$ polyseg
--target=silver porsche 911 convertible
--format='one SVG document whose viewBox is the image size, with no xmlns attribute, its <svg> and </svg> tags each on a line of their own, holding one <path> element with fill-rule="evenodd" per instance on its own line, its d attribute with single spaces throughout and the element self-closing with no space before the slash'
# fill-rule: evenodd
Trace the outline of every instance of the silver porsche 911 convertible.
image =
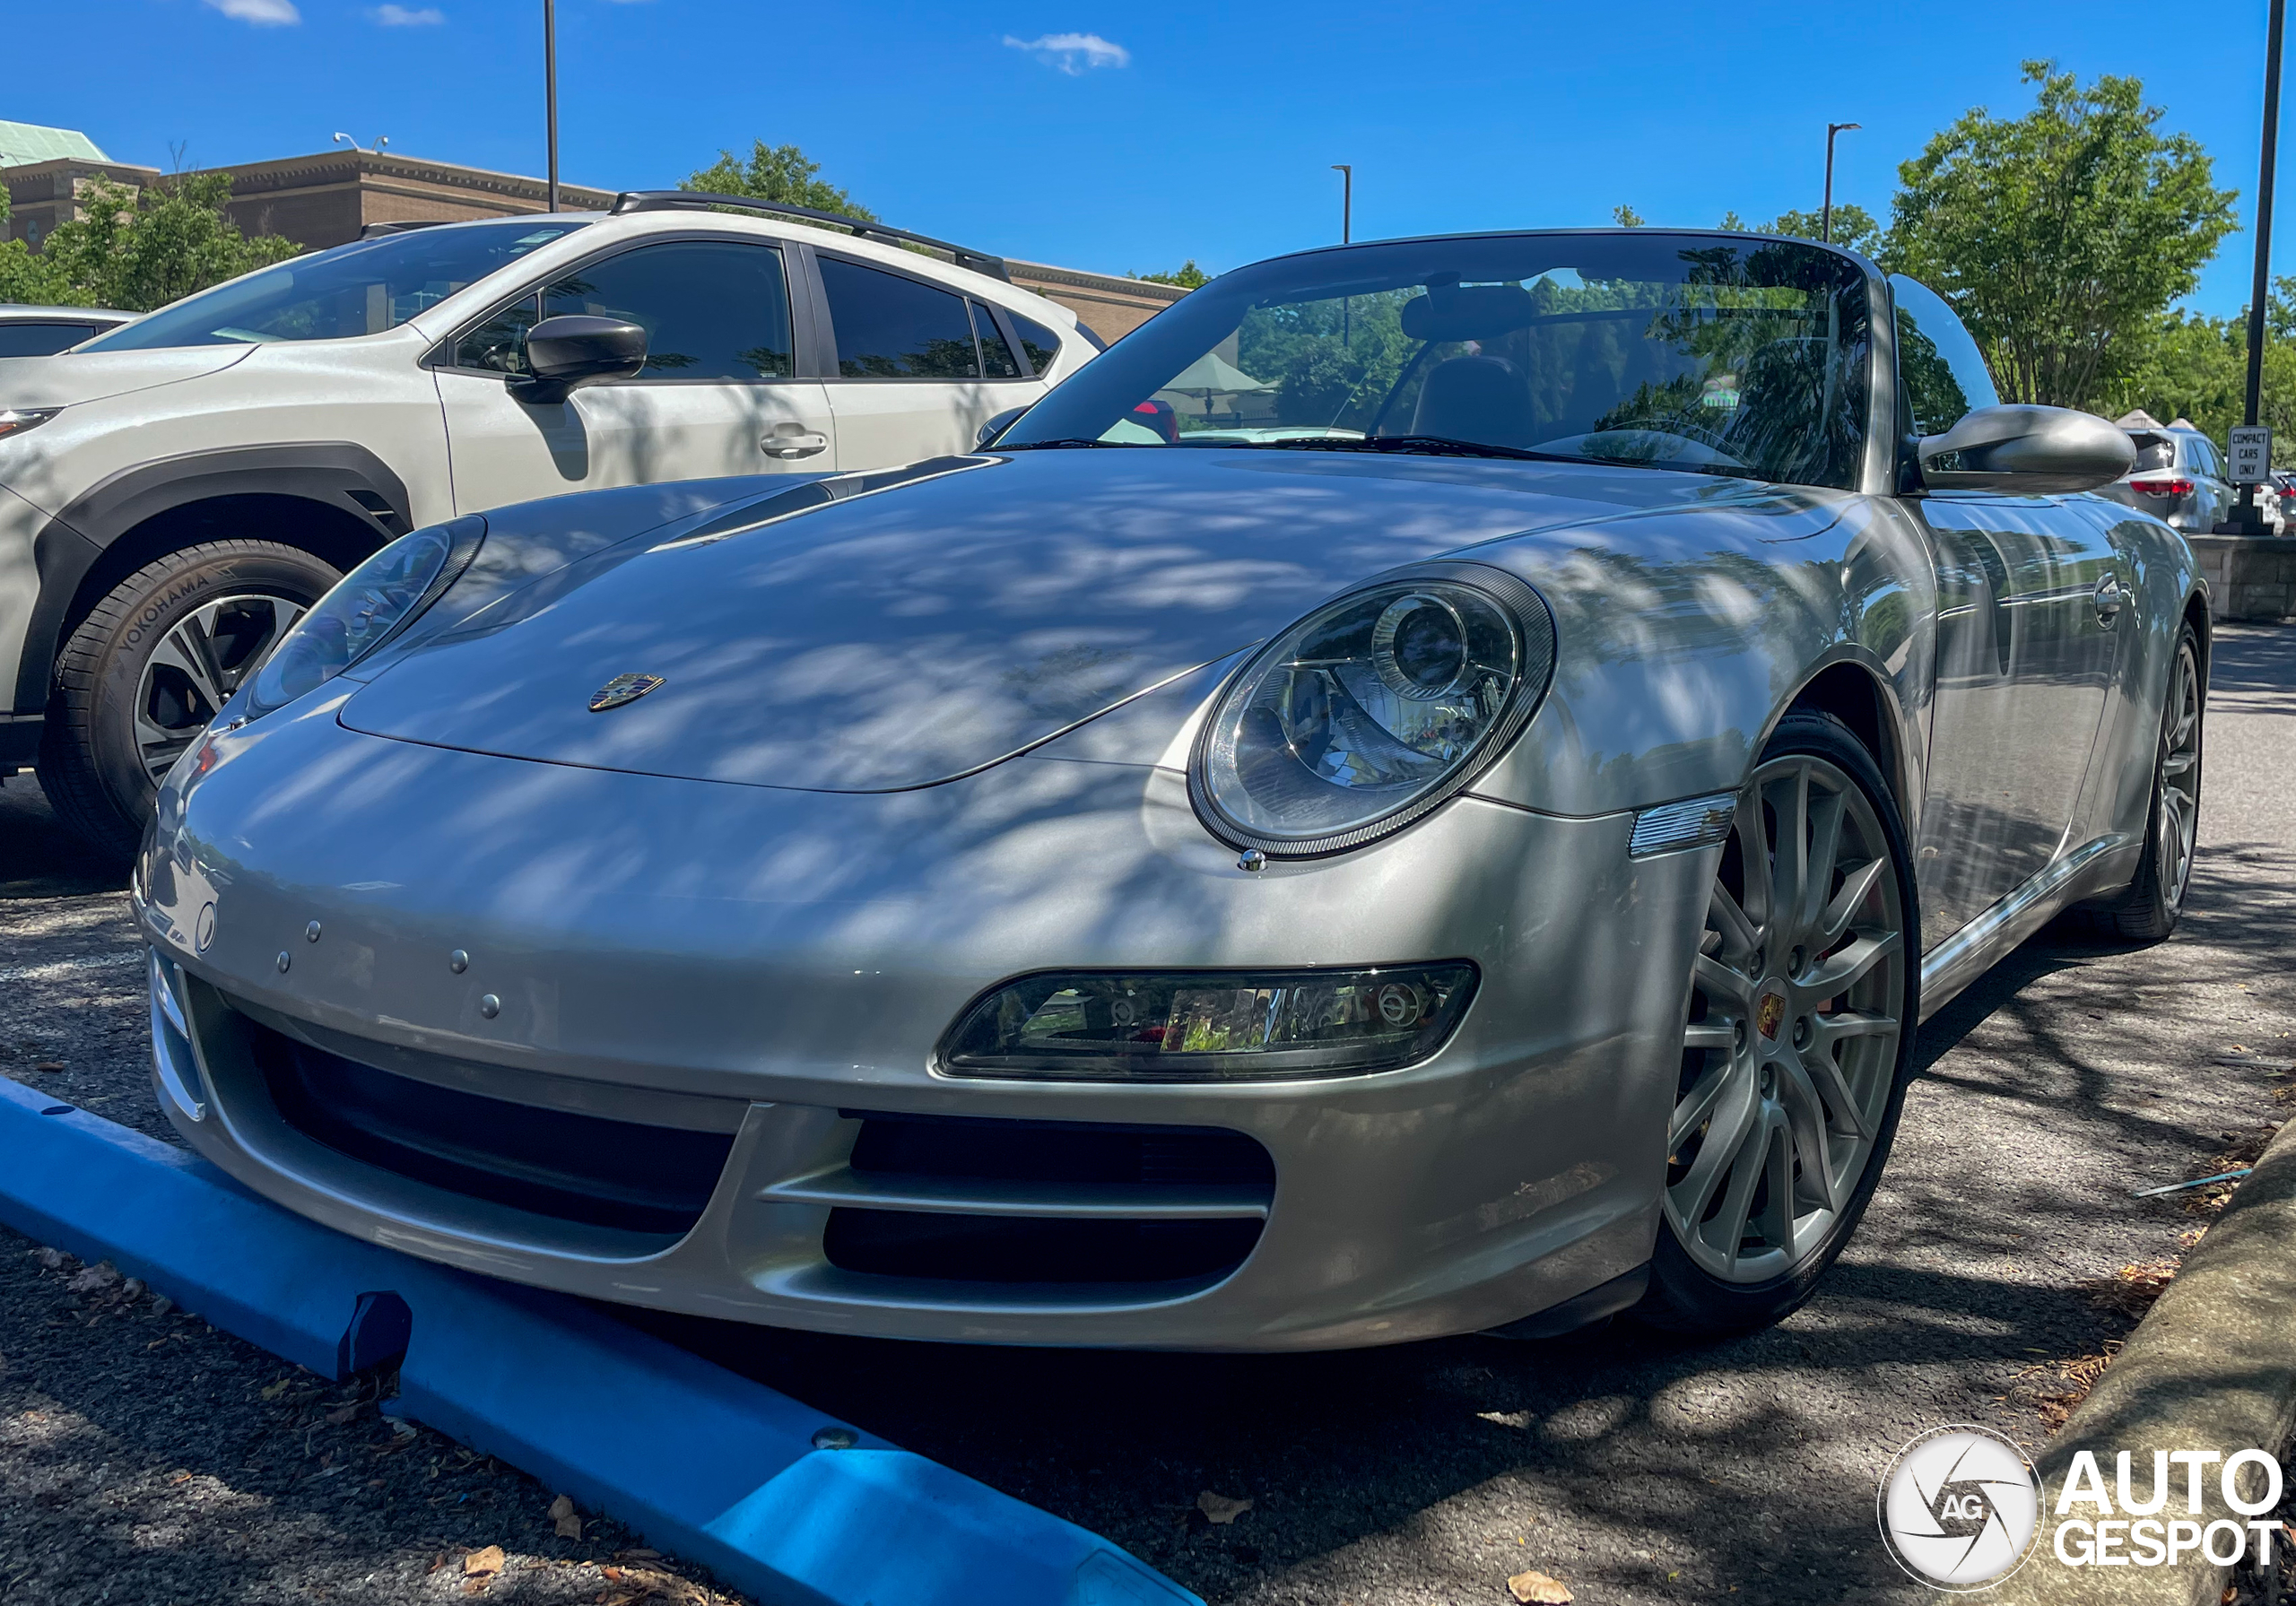
<svg viewBox="0 0 2296 1606">
<path fill-rule="evenodd" d="M 1491 234 L 1354 246 L 1265 261 L 1194 291 L 970 454 L 876 473 L 633 488 L 509 508 L 405 535 L 309 612 L 170 775 L 136 871 L 160 1098 L 197 1150 L 284 1207 L 413 1254 L 604 1299 L 821 1331 L 1010 1343 L 1267 1350 L 1378 1344 L 1481 1330 L 1548 1334 L 1621 1313 L 1708 1333 L 1771 1322 L 1805 1298 L 1861 1218 L 1892 1141 L 1918 1022 L 2045 922 L 2069 909 L 2139 940 L 2174 925 L 2193 860 L 2209 616 L 2188 548 L 2161 522 L 2086 493 L 2126 471 L 2127 437 L 2099 418 L 1998 402 L 1977 348 L 1937 295 L 1808 242 L 1648 230 Z"/>
</svg>

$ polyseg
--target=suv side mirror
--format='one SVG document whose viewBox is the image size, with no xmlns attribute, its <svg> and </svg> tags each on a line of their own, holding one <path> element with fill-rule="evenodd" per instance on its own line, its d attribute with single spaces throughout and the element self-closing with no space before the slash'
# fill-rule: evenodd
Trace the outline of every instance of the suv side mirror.
<svg viewBox="0 0 2296 1606">
<path fill-rule="evenodd" d="M 1925 487 L 1934 490 L 1985 490 L 2029 495 L 2085 491 L 2115 482 L 2133 469 L 2135 453 L 2127 433 L 2105 419 L 2073 410 L 2035 404 L 2002 404 L 1973 410 L 1944 433 L 1921 438 L 1916 453 Z"/>
<path fill-rule="evenodd" d="M 622 320 L 587 315 L 562 315 L 544 319 L 529 329 L 525 344 L 530 374 L 511 379 L 512 395 L 522 402 L 548 404 L 562 401 L 574 388 L 604 381 L 635 377 L 645 369 L 648 337 L 640 326 Z"/>
<path fill-rule="evenodd" d="M 1015 421 L 1029 409 L 1025 406 L 1016 406 L 998 412 L 983 423 L 977 433 L 976 449 L 985 448 Z"/>
</svg>

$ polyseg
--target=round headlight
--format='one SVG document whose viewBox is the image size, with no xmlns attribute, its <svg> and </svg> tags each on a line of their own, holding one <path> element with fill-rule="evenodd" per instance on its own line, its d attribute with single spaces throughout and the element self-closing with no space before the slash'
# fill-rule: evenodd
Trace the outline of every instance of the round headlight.
<svg viewBox="0 0 2296 1606">
<path fill-rule="evenodd" d="M 1227 841 L 1279 856 L 1315 856 L 1354 848 L 1418 819 L 1465 785 L 1526 724 L 1551 677 L 1555 646 L 1552 615 L 1535 591 L 1501 570 L 1463 565 L 1371 585 L 1326 604 L 1266 644 L 1225 688 L 1200 734 L 1190 773 L 1191 797 L 1208 829 Z"/>
<path fill-rule="evenodd" d="M 445 525 L 419 529 L 387 545 L 351 572 L 295 623 L 246 688 L 246 714 L 252 718 L 281 708 L 322 685 L 379 647 L 442 595 L 469 563 L 484 534 L 484 520 L 471 515 Z"/>
</svg>

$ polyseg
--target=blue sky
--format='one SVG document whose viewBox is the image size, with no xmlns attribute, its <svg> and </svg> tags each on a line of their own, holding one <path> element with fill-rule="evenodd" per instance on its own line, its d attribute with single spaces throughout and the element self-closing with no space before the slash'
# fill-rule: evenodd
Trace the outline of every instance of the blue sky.
<svg viewBox="0 0 2296 1606">
<path fill-rule="evenodd" d="M 1337 238 L 1340 161 L 1355 164 L 1357 239 L 1453 230 L 1605 223 L 1622 201 L 1654 222 L 1709 226 L 1728 208 L 1752 220 L 1819 203 L 1826 121 L 1863 123 L 1840 141 L 1836 197 L 1884 210 L 1897 164 L 1968 106 L 2023 110 L 2019 61 L 2049 56 L 2082 74 L 2135 73 L 2174 128 L 2200 138 L 2246 213 L 2255 180 L 2265 4 L 2012 0 L 1903 5 L 1709 4 L 1378 5 L 1112 6 L 1013 0 L 943 6 L 718 0 L 558 0 L 562 177 L 606 188 L 674 185 L 724 146 L 795 142 L 887 221 L 1021 257 L 1114 273 L 1170 267 L 1190 256 L 1214 270 Z M 544 163 L 539 0 L 81 0 L 11 16 L 11 56 L 39 69 L 8 74 L 0 117 L 81 128 L 117 159 L 168 167 L 178 143 L 193 167 L 321 151 L 338 129 L 410 154 L 539 175 Z M 2249 242 L 2227 239 L 2194 302 L 2226 313 L 2246 301 Z M 2283 164 L 2279 215 L 2296 204 L 2294 160 Z"/>
</svg>

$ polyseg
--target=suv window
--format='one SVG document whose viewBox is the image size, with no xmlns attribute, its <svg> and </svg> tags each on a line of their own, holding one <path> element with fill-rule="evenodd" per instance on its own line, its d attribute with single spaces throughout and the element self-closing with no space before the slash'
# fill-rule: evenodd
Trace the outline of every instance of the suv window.
<svg viewBox="0 0 2296 1606">
<path fill-rule="evenodd" d="M 99 328 L 93 325 L 55 322 L 46 323 L 0 324 L 0 358 L 54 354 L 91 337 Z"/>
<path fill-rule="evenodd" d="M 968 305 L 980 351 L 984 374 L 989 378 L 1014 378 L 1025 377 L 1025 371 L 1015 359 L 991 311 L 978 301 L 968 300 Z"/>
<path fill-rule="evenodd" d="M 360 241 L 306 256 L 189 297 L 99 338 L 89 349 L 111 351 L 354 337 L 394 328 L 445 299 L 592 221 L 579 215 L 560 219 L 523 219 L 425 229 Z"/>
<path fill-rule="evenodd" d="M 1901 403 L 1910 431 L 1918 437 L 1943 433 L 1969 412 L 1998 404 L 1998 394 L 1980 352 L 1948 304 L 1927 287 L 1904 276 L 1893 275 L 1889 280 L 1896 309 Z"/>
<path fill-rule="evenodd" d="M 2185 464 L 2188 470 L 2204 477 L 2222 478 L 2222 470 L 2212 441 L 2199 435 L 2180 433 L 2179 437 L 2183 446 Z"/>
<path fill-rule="evenodd" d="M 648 338 L 645 379 L 740 382 L 790 377 L 793 371 L 789 301 L 781 254 L 770 246 L 733 241 L 680 240 L 638 247 L 574 269 L 532 296 L 504 308 L 456 342 L 453 366 L 509 373 L 526 372 L 525 343 L 527 331 L 542 317 L 578 314 L 620 318 L 640 325 Z"/>
<path fill-rule="evenodd" d="M 1027 358 L 1038 376 L 1046 373 L 1057 359 L 1060 346 L 1059 337 L 1053 330 L 1035 321 L 1008 311 Z"/>
<path fill-rule="evenodd" d="M 848 378 L 980 378 L 981 364 L 963 298 L 905 276 L 823 256 L 818 259 L 836 338 L 839 375 Z"/>
</svg>

